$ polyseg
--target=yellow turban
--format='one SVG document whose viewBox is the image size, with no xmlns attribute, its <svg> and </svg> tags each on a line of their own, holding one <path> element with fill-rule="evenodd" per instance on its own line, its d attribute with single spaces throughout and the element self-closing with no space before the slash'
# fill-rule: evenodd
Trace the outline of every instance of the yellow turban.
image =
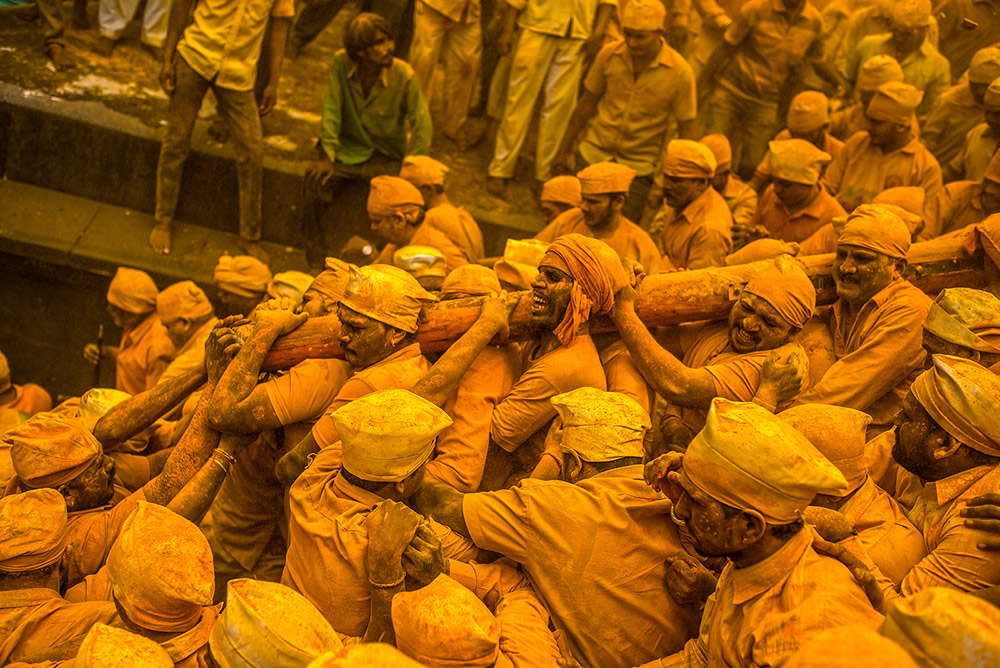
<svg viewBox="0 0 1000 668">
<path fill-rule="evenodd" d="M 103 455 L 101 444 L 78 420 L 57 416 L 51 413 L 39 413 L 32 418 L 7 431 L 3 436 L 2 441 L 9 445 L 12 462 L 19 481 L 29 488 L 57 487 L 72 480 Z"/>
<path fill-rule="evenodd" d="M 268 266 L 255 257 L 247 255 L 231 256 L 224 254 L 219 259 L 214 271 L 214 280 L 220 289 L 239 296 L 250 298 L 263 296 L 272 279 L 272 275 Z"/>
<path fill-rule="evenodd" d="M 396 250 L 393 256 L 393 264 L 418 279 L 425 277 L 445 277 L 447 273 L 447 260 L 441 251 L 432 247 L 411 245 L 402 247 Z"/>
<path fill-rule="evenodd" d="M 404 480 L 428 460 L 433 453 L 437 436 L 454 422 L 449 415 L 432 403 L 407 390 L 393 389 L 374 392 L 352 401 L 333 412 L 331 416 L 342 442 L 344 468 L 362 480 L 391 482 Z"/>
<path fill-rule="evenodd" d="M 666 12 L 664 5 L 660 0 L 629 0 L 621 14 L 621 25 L 623 29 L 642 31 L 661 31 L 664 27 Z"/>
<path fill-rule="evenodd" d="M 448 274 L 441 286 L 440 293 L 442 298 L 453 295 L 464 297 L 494 295 L 499 294 L 502 288 L 496 273 L 491 269 L 482 265 L 474 264 L 468 264 L 456 268 Z"/>
<path fill-rule="evenodd" d="M 326 651 L 341 648 L 342 643 L 330 624 L 306 598 L 296 591 L 279 583 L 250 579 L 235 579 L 228 583 L 226 607 L 211 632 L 209 644 L 213 657 L 221 668 L 305 667 L 311 661 Z"/>
<path fill-rule="evenodd" d="M 938 425 L 950 435 L 965 445 L 987 455 L 1000 456 L 1000 377 L 978 364 L 966 359 L 944 355 L 933 355 L 933 367 L 922 373 L 911 385 L 910 391 Z"/>
<path fill-rule="evenodd" d="M 946 341 L 976 351 L 992 353 L 1000 353 L 1000 300 L 989 292 L 968 288 L 945 288 L 937 297 L 923 325 L 925 330 Z"/>
<path fill-rule="evenodd" d="M 663 171 L 666 175 L 678 178 L 714 178 L 717 162 L 711 150 L 703 144 L 692 140 L 674 139 L 668 143 L 666 154 L 663 164 Z"/>
<path fill-rule="evenodd" d="M 212 305 L 202 290 L 190 280 L 186 280 L 171 285 L 158 294 L 156 300 L 156 311 L 159 318 L 166 324 L 182 318 L 189 320 L 195 320 L 211 314 L 213 310 Z"/>
<path fill-rule="evenodd" d="M 370 216 L 385 217 L 393 216 L 402 210 L 412 207 L 424 207 L 424 201 L 422 196 L 415 186 L 403 178 L 382 175 L 371 179 L 369 195 L 367 202 L 367 210 Z"/>
<path fill-rule="evenodd" d="M 768 171 L 774 178 L 807 185 L 816 185 L 819 180 L 823 170 L 831 161 L 831 155 L 819 149 L 810 142 L 802 139 L 789 139 L 769 141 L 769 164 Z"/>
<path fill-rule="evenodd" d="M 890 16 L 893 27 L 905 30 L 912 30 L 927 26 L 931 20 L 932 6 L 930 0 L 895 0 L 891 4 Z"/>
<path fill-rule="evenodd" d="M 410 657 L 429 666 L 445 666 L 459 668 L 484 668 L 493 666 L 499 654 L 500 623 L 481 600 L 471 591 L 446 575 L 441 574 L 425 587 L 415 591 L 397 593 L 392 600 L 392 618 L 397 648 Z"/>
<path fill-rule="evenodd" d="M 610 162 L 600 162 L 589 166 L 577 173 L 583 195 L 596 195 L 614 193 L 627 193 L 636 173 L 634 169 L 622 164 Z"/>
<path fill-rule="evenodd" d="M 581 185 L 579 179 L 574 176 L 563 175 L 554 177 L 545 182 L 542 189 L 540 201 L 544 202 L 546 201 L 569 204 L 573 206 L 579 206 L 582 200 L 581 189 Z"/>
<path fill-rule="evenodd" d="M 418 155 L 405 157 L 402 165 L 399 176 L 419 188 L 425 185 L 444 185 L 445 175 L 449 172 L 449 168 L 443 163 L 428 156 Z"/>
<path fill-rule="evenodd" d="M 538 273 L 538 265 L 550 245 L 546 242 L 533 239 L 518 240 L 509 238 L 506 242 L 503 259 L 496 263 L 494 269 L 500 281 L 514 286 L 519 289 L 524 290 L 530 289 L 531 284 Z"/>
<path fill-rule="evenodd" d="M 992 110 L 996 110 L 996 108 L 1000 107 L 1000 77 L 991 82 L 984 95 L 984 105 Z"/>
<path fill-rule="evenodd" d="M 190 630 L 200 618 L 203 607 L 212 605 L 215 585 L 213 559 L 207 539 L 197 526 L 161 505 L 140 501 L 137 508 L 125 521 L 107 559 L 108 575 L 115 598 L 131 621 L 145 629 L 162 632 L 177 632 Z"/>
<path fill-rule="evenodd" d="M 93 388 L 81 395 L 76 417 L 100 417 L 106 414 L 110 409 L 131 397 L 129 393 L 118 390 L 106 388 Z"/>
<path fill-rule="evenodd" d="M 918 668 L 918 666 L 904 649 L 870 628 L 859 624 L 850 624 L 829 629 L 808 638 L 788 660 L 783 668 Z"/>
<path fill-rule="evenodd" d="M 700 142 L 710 149 L 716 160 L 717 164 L 717 168 L 731 165 L 732 155 L 731 143 L 725 135 L 719 134 L 710 134 L 701 138 Z"/>
<path fill-rule="evenodd" d="M 73 668 L 173 668 L 174 663 L 167 651 L 155 641 L 119 628 L 97 623 L 91 629 L 85 637 L 77 653 Z"/>
<path fill-rule="evenodd" d="M 968 668 L 976 666 L 1000 666 L 1000 636 L 996 633 L 1000 625 L 1000 609 L 986 601 L 969 594 L 942 587 L 930 587 L 908 597 L 896 599 L 891 605 L 879 630 L 880 634 L 898 644 L 923 667 Z"/>
<path fill-rule="evenodd" d="M 301 301 L 303 295 L 315 279 L 312 275 L 302 272 L 294 270 L 276 273 L 267 288 L 267 295 L 272 298 L 287 298 L 297 301 Z"/>
<path fill-rule="evenodd" d="M 16 572 L 37 570 L 52 565 L 61 559 L 66 551 L 67 531 L 67 511 L 63 495 L 53 489 L 37 489 L 0 498 L 0 572 Z"/>
<path fill-rule="evenodd" d="M 879 86 L 866 109 L 866 115 L 874 120 L 882 122 L 886 121 L 908 126 L 911 122 L 913 114 L 919 105 L 923 97 L 923 92 L 911 85 L 903 82 L 889 82 Z"/>
<path fill-rule="evenodd" d="M 842 473 L 848 485 L 843 495 L 851 493 L 864 483 L 868 475 L 868 468 L 865 456 L 866 429 L 872 418 L 861 411 L 833 405 L 817 404 L 804 404 L 789 408 L 777 416 L 797 430 Z"/>
<path fill-rule="evenodd" d="M 382 643 L 358 643 L 334 652 L 329 652 L 319 657 L 309 664 L 307 668 L 424 668 L 421 664 L 411 659 L 391 645 Z"/>
<path fill-rule="evenodd" d="M 561 430 L 560 444 L 562 450 L 575 452 L 583 460 L 589 462 L 605 462 L 626 457 L 643 457 L 643 437 L 651 425 L 648 414 L 639 404 L 626 395 L 616 392 L 607 392 L 594 388 L 584 387 L 551 397 L 551 402 L 561 418 Z"/>
<path fill-rule="evenodd" d="M 113 306 L 128 313 L 137 314 L 149 313 L 155 310 L 158 290 L 152 278 L 145 272 L 125 267 L 119 267 L 111 281 L 107 293 L 107 301 Z"/>
<path fill-rule="evenodd" d="M 848 217 L 847 221 L 837 240 L 837 246 L 845 245 L 863 248 L 897 259 L 904 259 L 911 245 L 911 233 L 904 221 L 898 216 L 883 206 L 871 204 L 858 206 Z"/>
<path fill-rule="evenodd" d="M 756 273 L 743 288 L 743 292 L 756 295 L 769 303 L 785 321 L 794 327 L 801 328 L 810 320 L 815 310 L 816 300 L 815 287 L 798 262 L 787 256 L 779 256 Z"/>
<path fill-rule="evenodd" d="M 352 269 L 357 270 L 356 265 L 351 264 L 337 258 L 327 257 L 325 263 L 326 269 L 318 274 L 309 286 L 308 290 L 313 290 L 335 301 L 341 301 L 344 297 Z"/>
<path fill-rule="evenodd" d="M 715 397 L 709 410 L 705 427 L 694 437 L 683 458 L 683 470 L 689 480 L 704 493 L 721 503 L 743 510 L 754 510 L 771 524 L 788 524 L 799 519 L 803 510 L 810 505 L 816 494 L 843 495 L 848 487 L 843 475 L 812 445 L 797 431 L 763 408 L 753 403 L 738 403 Z"/>
<path fill-rule="evenodd" d="M 820 129 L 830 122 L 829 113 L 829 99 L 820 91 L 805 91 L 795 96 L 790 104 L 786 119 L 788 131 L 795 133 L 809 133 Z"/>
<path fill-rule="evenodd" d="M 415 333 L 418 328 L 418 320 L 422 306 L 436 301 L 435 297 L 424 290 L 413 276 L 398 267 L 377 264 L 358 268 L 351 267 L 350 276 L 341 304 L 365 316 L 409 333 Z"/>
<path fill-rule="evenodd" d="M 880 54 L 872 57 L 863 63 L 860 69 L 856 85 L 859 92 L 874 92 L 882 85 L 889 82 L 903 82 L 904 74 L 901 66 L 897 60 L 888 54 Z"/>
<path fill-rule="evenodd" d="M 995 79 L 1000 77 L 1000 49 L 995 46 L 991 46 L 978 50 L 972 57 L 968 70 L 968 78 L 971 83 L 984 84 L 989 84 Z"/>
</svg>

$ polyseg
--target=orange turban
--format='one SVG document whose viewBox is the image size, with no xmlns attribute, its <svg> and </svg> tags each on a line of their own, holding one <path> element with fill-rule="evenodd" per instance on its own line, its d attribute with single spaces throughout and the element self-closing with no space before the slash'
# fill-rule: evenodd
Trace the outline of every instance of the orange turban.
<svg viewBox="0 0 1000 668">
<path fill-rule="evenodd" d="M 859 71 L 856 86 L 859 92 L 875 92 L 883 83 L 894 82 L 901 82 L 905 79 L 902 67 L 896 59 L 889 55 L 880 54 L 872 57 L 863 63 Z"/>
<path fill-rule="evenodd" d="M 335 301 L 343 300 L 352 269 L 356 270 L 357 266 L 337 258 L 327 257 L 325 263 L 326 269 L 318 274 L 309 286 L 308 290 L 313 290 Z"/>
<path fill-rule="evenodd" d="M 786 120 L 788 131 L 796 133 L 809 133 L 820 129 L 830 122 L 829 113 L 829 99 L 822 92 L 809 90 L 800 93 L 794 97 L 790 105 Z"/>
<path fill-rule="evenodd" d="M 568 392 L 553 396 L 550 401 L 560 417 L 561 425 L 553 424 L 553 428 L 558 428 L 561 432 L 559 439 L 560 450 L 574 452 L 585 462 L 605 462 L 626 457 L 643 457 L 643 438 L 652 425 L 644 408 L 627 395 L 617 392 L 606 392 L 592 387 L 581 387 Z"/>
<path fill-rule="evenodd" d="M 816 304 L 816 296 L 815 287 L 798 262 L 788 256 L 779 256 L 750 279 L 742 291 L 756 295 L 771 305 L 784 320 L 792 326 L 801 329 L 812 318 Z"/>
<path fill-rule="evenodd" d="M 425 203 L 421 194 L 413 184 L 402 178 L 383 175 L 371 179 L 369 195 L 367 202 L 367 210 L 370 216 L 381 217 L 393 216 L 401 210 L 410 207 L 423 207 Z"/>
<path fill-rule="evenodd" d="M 551 266 L 571 276 L 574 282 L 570 299 L 563 319 L 554 332 L 564 346 L 571 345 L 580 326 L 589 319 L 592 313 L 601 314 L 609 312 L 613 306 L 615 293 L 628 283 L 619 254 L 602 241 L 574 233 L 559 237 L 550 245 L 538 266 Z"/>
<path fill-rule="evenodd" d="M 636 171 L 628 166 L 612 162 L 597 162 L 576 173 L 581 185 L 581 193 L 587 195 L 596 195 L 614 193 L 627 193 L 635 176 Z"/>
<path fill-rule="evenodd" d="M 582 200 L 581 189 L 581 185 L 578 178 L 574 176 L 563 175 L 554 177 L 545 182 L 543 186 L 540 201 L 544 202 L 547 201 L 569 204 L 573 206 L 579 206 Z"/>
<path fill-rule="evenodd" d="M 666 175 L 678 178 L 714 178 L 717 166 L 717 162 L 713 153 L 707 146 L 693 140 L 675 139 L 669 142 L 663 164 L 663 171 Z"/>
<path fill-rule="evenodd" d="M 18 572 L 42 569 L 59 561 L 65 552 L 67 540 L 67 510 L 63 496 L 53 489 L 38 489 L 6 496 L 0 499 L 0 572 Z"/>
<path fill-rule="evenodd" d="M 218 287 L 230 293 L 246 298 L 262 297 L 272 279 L 272 275 L 268 266 L 255 257 L 247 255 L 231 256 L 224 254 L 219 259 L 214 271 L 214 280 Z"/>
<path fill-rule="evenodd" d="M 85 637 L 77 653 L 73 668 L 171 668 L 175 665 L 168 652 L 155 641 L 119 628 L 97 623 L 91 629 Z"/>
<path fill-rule="evenodd" d="M 868 468 L 865 456 L 866 429 L 872 418 L 864 412 L 834 405 L 816 404 L 804 404 L 790 407 L 777 416 L 798 431 L 842 473 L 848 485 L 843 495 L 851 493 L 864 483 L 868 475 Z"/>
<path fill-rule="evenodd" d="M 78 420 L 56 416 L 51 413 L 40 413 L 3 434 L 3 442 L 10 445 L 11 459 L 18 478 L 28 488 L 56 487 L 74 479 L 95 461 L 102 457 L 103 452 L 100 442 Z"/>
<path fill-rule="evenodd" d="M 453 295 L 463 297 L 495 295 L 500 293 L 501 287 L 497 274 L 491 269 L 482 265 L 474 264 L 468 264 L 456 268 L 448 274 L 441 286 L 440 293 L 442 298 Z"/>
<path fill-rule="evenodd" d="M 725 135 L 719 134 L 710 134 L 701 138 L 700 142 L 710 149 L 716 160 L 717 164 L 717 168 L 724 165 L 729 166 L 732 160 L 732 152 L 730 140 Z"/>
<path fill-rule="evenodd" d="M 1000 377 L 978 364 L 966 359 L 944 355 L 933 355 L 933 367 L 922 373 L 911 385 L 910 391 L 938 425 L 958 441 L 978 451 L 991 456 L 1000 456 Z"/>
<path fill-rule="evenodd" d="M 897 259 L 904 259 L 911 245 L 911 233 L 904 221 L 897 215 L 881 205 L 870 204 L 857 207 L 848 217 L 846 223 L 837 240 L 837 246 L 844 245 L 854 246 L 866 249 Z"/>
<path fill-rule="evenodd" d="M 352 267 L 344 296 L 341 300 L 342 305 L 368 317 L 409 333 L 417 332 L 420 311 L 424 305 L 435 302 L 436 298 L 421 287 L 418 281 L 403 269 L 389 265 L 376 264 L 358 268 Z"/>
<path fill-rule="evenodd" d="M 981 352 L 1000 353 L 1000 300 L 991 293 L 986 291 L 960 287 L 943 289 L 937 297 L 923 325 L 924 329 L 934 335 L 948 342 Z"/>
<path fill-rule="evenodd" d="M 272 298 L 289 298 L 296 301 L 301 301 L 303 295 L 315 279 L 312 275 L 302 272 L 294 270 L 276 273 L 267 288 L 267 295 Z"/>
<path fill-rule="evenodd" d="M 766 158 L 767 164 L 766 171 L 776 179 L 807 185 L 817 185 L 823 170 L 831 162 L 831 156 L 815 146 L 810 142 L 802 139 L 789 139 L 769 141 L 769 152 Z"/>
<path fill-rule="evenodd" d="M 879 86 L 866 109 L 866 115 L 874 120 L 882 122 L 887 121 L 902 125 L 910 125 L 913 114 L 923 98 L 923 92 L 911 85 L 903 82 L 889 82 Z"/>
<path fill-rule="evenodd" d="M 164 632 L 177 632 L 189 630 L 198 622 L 204 606 L 212 606 L 215 584 L 212 552 L 205 535 L 192 523 L 163 506 L 140 501 L 137 508 L 125 521 L 117 539 L 110 551 L 106 564 L 114 596 L 131 621 L 148 630 Z"/>
<path fill-rule="evenodd" d="M 407 655 L 430 666 L 448 666 L 458 668 L 484 668 L 493 666 L 499 654 L 500 623 L 481 600 L 471 591 L 446 575 L 440 575 L 428 585 L 418 590 L 396 594 L 392 600 L 392 620 L 396 636 L 396 647 Z"/>
<path fill-rule="evenodd" d="M 449 172 L 449 168 L 444 164 L 428 156 L 418 155 L 404 157 L 399 176 L 417 187 L 428 185 L 444 185 L 445 175 Z"/>
<path fill-rule="evenodd" d="M 113 306 L 128 313 L 137 314 L 151 313 L 155 309 L 158 290 L 152 278 L 146 273 L 142 271 L 124 267 L 119 267 L 110 284 L 107 293 L 107 301 Z"/>
<path fill-rule="evenodd" d="M 204 293 L 193 281 L 187 280 L 170 285 L 157 295 L 156 302 L 156 309 L 158 317 L 165 323 L 169 323 L 179 319 L 195 320 L 211 314 L 213 310 L 212 305 Z"/>
<path fill-rule="evenodd" d="M 753 403 L 736 403 L 717 397 L 712 401 L 705 426 L 692 440 L 683 458 L 683 470 L 687 478 L 704 493 L 721 503 L 743 510 L 754 510 L 772 524 L 787 524 L 799 519 L 803 510 L 810 505 L 816 494 L 843 495 L 848 487 L 843 475 L 811 444 L 800 433 L 765 409 Z"/>
</svg>

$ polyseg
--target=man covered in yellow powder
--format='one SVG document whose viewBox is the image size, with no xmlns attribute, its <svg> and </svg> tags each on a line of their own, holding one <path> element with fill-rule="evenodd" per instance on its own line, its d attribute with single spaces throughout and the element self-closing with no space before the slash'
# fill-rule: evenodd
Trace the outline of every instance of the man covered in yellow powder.
<svg viewBox="0 0 1000 668">
<path fill-rule="evenodd" d="M 856 134 L 849 138 L 840 154 L 831 162 L 824 177 L 824 183 L 848 212 L 862 204 L 869 203 L 884 189 L 902 186 L 918 186 L 924 188 L 928 199 L 938 197 L 942 187 L 941 169 L 936 159 L 919 141 L 911 129 L 912 117 L 922 97 L 921 92 L 909 84 L 898 82 L 890 82 L 880 86 L 865 109 L 867 124 L 866 132 Z"/>
<path fill-rule="evenodd" d="M 477 261 L 485 256 L 482 233 L 478 225 L 471 215 L 463 208 L 454 206 L 449 199 L 444 188 L 445 178 L 450 169 L 444 164 L 428 156 L 417 155 L 404 158 L 399 176 L 413 184 L 420 191 L 425 204 L 425 222 L 443 233 L 462 249 L 471 262 Z"/>
<path fill-rule="evenodd" d="M 882 84 L 890 82 L 902 82 L 904 78 L 903 71 L 897 60 L 888 54 L 880 54 L 871 57 L 861 65 L 855 85 L 858 101 L 832 114 L 830 132 L 835 138 L 845 142 L 856 133 L 867 130 L 867 121 L 865 117 L 865 111 L 871 99 Z M 920 132 L 914 115 L 911 125 L 916 134 Z"/>
<path fill-rule="evenodd" d="M 683 550 L 677 528 L 669 519 L 670 503 L 644 482 L 640 456 L 645 425 L 636 418 L 641 409 L 610 394 L 584 388 L 552 398 L 564 417 L 563 428 L 556 427 L 551 437 L 559 444 L 559 466 L 567 477 L 578 481 L 527 479 L 509 490 L 463 494 L 427 478 L 410 503 L 419 512 L 426 513 L 472 539 L 479 548 L 497 552 L 520 564 L 575 660 L 588 668 L 628 668 L 678 650 L 696 632 L 697 610 L 674 601 L 665 584 L 668 556 Z M 457 580 L 466 568 L 453 562 L 450 569 Z"/>
<path fill-rule="evenodd" d="M 724 199 L 712 186 L 717 165 L 714 155 L 706 145 L 690 140 L 671 140 L 668 145 L 663 163 L 663 203 L 651 225 L 651 234 L 662 250 L 666 267 L 677 269 L 694 269 L 724 265 L 725 256 L 732 250 L 731 230 L 732 215 Z"/>
<path fill-rule="evenodd" d="M 700 555 L 729 558 L 715 590 L 705 605 L 698 637 L 688 641 L 681 652 L 650 663 L 646 667 L 728 665 L 733 666 L 780 665 L 811 637 L 835 624 L 859 623 L 874 629 L 882 621 L 847 566 L 817 551 L 813 544 L 818 535 L 803 523 L 801 515 L 817 494 L 840 494 L 848 487 L 841 473 L 797 431 L 757 404 L 737 403 L 718 398 L 712 402 L 705 428 L 696 436 L 683 456 L 675 456 L 669 465 L 658 470 L 656 483 L 673 501 L 671 516 L 685 527 Z"/>
<path fill-rule="evenodd" d="M 249 315 L 253 310 L 267 295 L 267 289 L 272 279 L 271 271 L 265 263 L 255 257 L 248 255 L 231 256 L 224 254 L 219 259 L 214 271 L 214 279 L 217 289 L 218 303 L 220 307 L 218 314 L 221 318 L 233 315 Z"/>
<path fill-rule="evenodd" d="M 425 202 L 419 190 L 406 179 L 389 176 L 378 176 L 371 180 L 367 209 L 373 231 L 387 243 L 375 260 L 376 264 L 392 264 L 393 255 L 399 248 L 409 245 L 429 246 L 438 249 L 447 259 L 448 271 L 473 261 L 455 239 L 450 238 L 444 231 L 429 224 L 425 217 Z"/>
<path fill-rule="evenodd" d="M 1000 212 L 1000 155 L 994 155 L 990 161 L 981 181 L 958 181 L 947 184 L 941 196 L 940 211 L 940 235 L 957 232 L 981 221 L 990 216 Z"/>
<path fill-rule="evenodd" d="M 571 209 L 579 207 L 582 201 L 581 185 L 576 176 L 562 175 L 551 178 L 543 184 L 540 197 L 540 206 L 542 213 L 542 220 L 545 225 L 549 225 L 559 215 Z"/>
<path fill-rule="evenodd" d="M 433 453 L 436 436 L 453 421 L 436 405 L 404 389 L 394 389 L 371 393 L 338 408 L 331 416 L 340 436 L 341 447 L 323 449 L 291 487 L 290 544 L 282 582 L 301 593 L 315 605 L 338 633 L 362 637 L 370 619 L 371 590 L 398 586 L 402 582 L 383 582 L 367 569 L 368 531 L 366 524 L 371 513 L 386 499 L 401 501 L 412 495 L 423 480 L 424 466 Z M 441 525 L 434 525 L 435 533 L 443 542 L 445 556 L 469 560 L 478 556 L 476 548 Z"/>
<path fill-rule="evenodd" d="M 728 322 L 715 322 L 676 331 L 667 347 L 661 346 L 637 316 L 634 305 L 636 294 L 632 288 L 625 288 L 616 295 L 616 303 L 611 315 L 637 366 L 651 386 L 673 407 L 667 420 L 679 419 L 692 434 L 703 427 L 706 412 L 715 396 L 737 401 L 750 401 L 757 395 L 761 381 L 762 370 L 768 358 L 793 354 L 805 359 L 805 352 L 795 341 L 796 334 L 809 322 L 815 309 L 816 294 L 813 285 L 801 267 L 791 258 L 779 258 L 748 282 L 730 312 Z M 778 396 L 772 394 L 770 399 L 758 398 L 765 403 L 777 402 Z"/>
<path fill-rule="evenodd" d="M 99 668 L 110 665 L 131 666 L 141 666 L 151 668 L 170 668 L 175 665 L 168 652 L 152 640 L 117 627 L 98 623 L 91 630 L 84 639 L 76 656 L 73 668 Z"/>
<path fill-rule="evenodd" d="M 164 326 L 155 313 L 158 290 L 152 278 L 145 272 L 125 267 L 119 267 L 109 286 L 107 293 L 108 312 L 114 322 L 124 330 L 118 347 L 106 346 L 99 351 L 97 344 L 87 344 L 83 355 L 93 364 L 97 364 L 99 357 L 114 359 L 116 367 L 116 389 L 135 395 L 153 386 L 167 367 L 174 353 L 174 347 L 167 335 Z"/>
<path fill-rule="evenodd" d="M 549 243 L 566 234 L 575 233 L 599 239 L 607 244 L 622 257 L 640 262 L 649 274 L 659 273 L 661 266 L 660 253 L 649 234 L 622 214 L 630 186 L 637 173 L 631 167 L 613 162 L 597 162 L 583 169 L 576 175 L 580 182 L 582 202 L 578 208 L 571 209 L 558 216 L 533 238 Z"/>
<path fill-rule="evenodd" d="M 960 287 L 943 289 L 933 303 L 923 325 L 923 346 L 928 355 L 926 367 L 931 367 L 931 355 L 942 354 L 970 359 L 996 373 L 1000 372 L 1000 299 L 986 291 Z"/>
<path fill-rule="evenodd" d="M 182 281 L 169 286 L 156 296 L 156 314 L 166 331 L 168 337 L 175 348 L 174 358 L 160 376 L 159 383 L 175 378 L 185 373 L 202 369 L 204 365 L 206 340 L 218 321 L 214 314 L 212 305 L 202 290 L 192 281 Z"/>
<path fill-rule="evenodd" d="M 717 163 L 713 184 L 713 188 L 722 196 L 729 208 L 733 218 L 734 225 L 738 226 L 748 224 L 758 205 L 758 195 L 749 185 L 745 183 L 736 175 L 732 173 L 732 151 L 729 139 L 719 134 L 713 134 L 702 137 L 700 141 L 712 151 Z"/>
<path fill-rule="evenodd" d="M 64 644 L 78 643 L 95 623 L 110 624 L 118 618 L 116 608 L 111 602 L 71 603 L 60 597 L 64 569 L 62 565 L 67 547 L 67 510 L 63 497 L 53 489 L 39 489 L 0 498 L 0 579 L 0 661 L 5 665 Z"/>
<path fill-rule="evenodd" d="M 812 505 L 836 510 L 847 518 L 868 555 L 879 569 L 893 584 L 898 585 L 909 570 L 926 555 L 923 536 L 906 517 L 899 505 L 890 495 L 878 487 L 870 476 L 866 459 L 866 428 L 872 419 L 864 413 L 848 408 L 818 404 L 807 404 L 792 407 L 778 415 L 780 419 L 793 427 L 809 440 L 843 475 L 847 483 L 847 489 L 842 493 L 817 495 Z"/>
<path fill-rule="evenodd" d="M 923 366 L 922 324 L 930 308 L 931 299 L 901 276 L 906 267 L 906 254 L 910 247 L 911 231 L 899 217 L 877 205 L 862 206 L 851 214 L 837 242 L 833 271 L 838 298 L 827 314 L 827 325 L 833 337 L 835 362 L 815 385 L 800 394 L 795 401 L 799 403 L 820 403 L 844 406 L 868 413 L 873 418 L 870 435 L 886 429 L 897 410 L 909 384 Z"/>
<path fill-rule="evenodd" d="M 6 356 L 0 350 L 0 409 L 8 409 L 22 412 L 31 415 L 44 411 L 52 410 L 52 398 L 44 388 L 34 383 L 16 384 L 11 382 L 11 370 Z"/>
</svg>

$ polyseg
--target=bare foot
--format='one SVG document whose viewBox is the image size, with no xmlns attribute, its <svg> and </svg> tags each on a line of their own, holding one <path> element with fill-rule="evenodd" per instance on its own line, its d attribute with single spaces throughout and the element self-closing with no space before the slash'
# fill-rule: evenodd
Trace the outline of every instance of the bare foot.
<svg viewBox="0 0 1000 668">
<path fill-rule="evenodd" d="M 502 199 L 505 193 L 507 183 L 507 179 L 496 177 L 489 177 L 487 183 L 487 189 L 490 194 Z"/>
<path fill-rule="evenodd" d="M 245 254 L 255 257 L 265 264 L 269 264 L 270 259 L 269 254 L 265 251 L 260 243 L 256 241 L 252 241 L 243 239 L 239 239 L 238 246 Z"/>
<path fill-rule="evenodd" d="M 171 248 L 171 223 L 160 222 L 154 225 L 149 237 L 149 244 L 154 253 L 162 255 L 166 255 L 170 254 Z"/>
<path fill-rule="evenodd" d="M 66 54 L 65 49 L 62 45 L 54 44 L 47 47 L 47 54 L 57 71 L 65 71 L 73 68 L 73 63 L 70 57 Z"/>
</svg>

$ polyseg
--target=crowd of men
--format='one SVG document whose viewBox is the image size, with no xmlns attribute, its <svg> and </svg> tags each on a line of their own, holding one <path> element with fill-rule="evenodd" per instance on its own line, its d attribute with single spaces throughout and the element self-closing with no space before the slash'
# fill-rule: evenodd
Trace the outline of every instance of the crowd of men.
<svg viewBox="0 0 1000 668">
<path fill-rule="evenodd" d="M 908 666 L 1000 666 L 1000 90 L 1000 4 L 992 0 L 832 1 L 818 9 L 805 0 L 503 0 L 416 0 L 409 63 L 395 57 L 401 14 L 376 1 L 347 25 L 343 49 L 333 56 L 315 160 L 306 170 L 302 214 L 313 273 L 273 270 L 260 246 L 260 115 L 274 106 L 283 54 L 301 52 L 344 3 L 320 0 L 295 8 L 290 0 L 179 0 L 166 8 L 149 0 L 142 38 L 164 47 L 162 81 L 171 98 L 158 172 L 153 250 L 167 254 L 183 164 L 202 97 L 212 87 L 238 156 L 241 255 L 220 257 L 212 296 L 190 280 L 159 287 L 143 270 L 119 267 L 107 289 L 107 311 L 122 333 L 119 346 L 87 345 L 85 359 L 115 365 L 115 384 L 58 403 L 0 359 L 0 664 L 14 666 L 427 667 Z M 501 197 L 531 136 L 541 219 L 534 239 L 507 239 L 502 256 L 489 257 L 479 223 L 446 192 L 448 166 L 428 155 L 435 129 L 464 149 L 476 144 L 468 120 L 480 104 L 496 120 L 488 188 Z M 347 252 L 356 233 L 343 202 L 361 195 L 378 248 L 368 257 Z M 112 43 L 135 8 L 101 2 L 101 31 Z M 432 122 L 426 99 L 437 89 L 445 116 Z"/>
</svg>

